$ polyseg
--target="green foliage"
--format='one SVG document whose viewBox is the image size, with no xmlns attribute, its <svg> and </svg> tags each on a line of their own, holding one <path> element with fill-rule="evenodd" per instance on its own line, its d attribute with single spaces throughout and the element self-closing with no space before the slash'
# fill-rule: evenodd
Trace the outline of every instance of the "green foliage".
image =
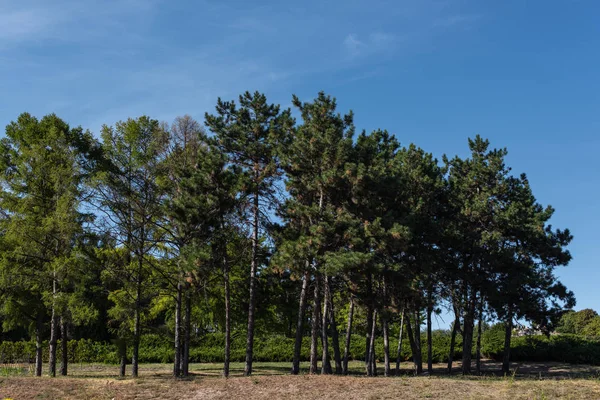
<svg viewBox="0 0 600 400">
<path fill-rule="evenodd" d="M 570 311 L 564 314 L 563 314 L 556 327 L 556 331 L 560 333 L 564 333 L 591 336 L 600 336 L 600 317 L 593 309 L 585 309 L 578 311 Z"/>
</svg>

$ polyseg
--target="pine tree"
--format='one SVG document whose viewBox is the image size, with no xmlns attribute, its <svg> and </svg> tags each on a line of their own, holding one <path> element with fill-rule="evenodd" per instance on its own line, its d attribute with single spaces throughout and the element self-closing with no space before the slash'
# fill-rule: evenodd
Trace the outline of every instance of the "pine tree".
<svg viewBox="0 0 600 400">
<path fill-rule="evenodd" d="M 245 369 L 244 373 L 247 377 L 252 373 L 255 321 L 258 264 L 261 257 L 259 253 L 261 226 L 265 227 L 266 210 L 276 202 L 276 182 L 281 173 L 279 164 L 278 147 L 291 129 L 293 122 L 289 110 L 281 111 L 278 105 L 268 104 L 266 96 L 257 92 L 253 94 L 246 92 L 239 97 L 239 109 L 234 101 L 224 102 L 219 98 L 216 108 L 217 115 L 206 114 L 206 124 L 214 134 L 218 148 L 228 157 L 228 161 L 239 168 L 244 177 L 242 203 L 248 215 L 248 221 L 251 229 L 252 253 L 249 282 L 248 317 Z"/>
<path fill-rule="evenodd" d="M 162 212 L 161 203 L 164 193 L 157 181 L 168 147 L 168 133 L 162 129 L 157 121 L 144 116 L 139 118 L 116 123 L 114 127 L 104 126 L 102 130 L 102 143 L 106 166 L 96 174 L 95 183 L 97 205 L 103 214 L 107 229 L 112 234 L 122 259 L 109 274 L 108 279 L 120 281 L 121 285 L 109 295 L 114 305 L 111 312 L 112 317 L 130 327 L 133 343 L 132 376 L 138 376 L 140 338 L 142 333 L 143 313 L 149 302 L 150 294 L 146 282 L 152 271 L 152 267 L 160 239 L 157 235 L 162 233 L 157 224 Z"/>
</svg>

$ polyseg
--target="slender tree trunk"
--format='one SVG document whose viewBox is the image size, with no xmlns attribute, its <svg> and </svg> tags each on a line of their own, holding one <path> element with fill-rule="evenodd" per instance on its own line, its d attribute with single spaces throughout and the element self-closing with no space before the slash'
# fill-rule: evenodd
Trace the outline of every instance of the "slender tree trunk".
<svg viewBox="0 0 600 400">
<path fill-rule="evenodd" d="M 181 313 L 182 309 L 182 290 L 181 275 L 177 284 L 176 304 L 175 311 L 175 318 L 174 341 L 174 364 L 173 373 L 174 377 L 179 377 L 181 374 L 181 357 L 182 353 L 181 344 L 181 327 L 182 317 Z"/>
<path fill-rule="evenodd" d="M 389 330 L 387 318 L 383 312 L 381 318 L 382 325 L 384 344 L 384 376 L 389 377 L 391 371 L 390 364 L 390 360 L 389 337 Z"/>
<path fill-rule="evenodd" d="M 421 315 L 418 309 L 415 313 L 415 325 L 414 332 L 415 340 L 415 344 L 417 348 L 417 352 L 419 364 L 417 369 L 419 374 L 423 372 L 422 362 L 422 358 L 421 323 Z"/>
<path fill-rule="evenodd" d="M 123 339 L 119 339 L 119 344 L 118 342 L 120 354 L 120 371 L 119 376 L 123 378 L 126 374 L 127 356 L 127 345 L 125 340 Z"/>
<path fill-rule="evenodd" d="M 181 371 L 183 376 L 186 377 L 189 375 L 189 356 L 190 348 L 191 326 L 191 296 L 188 288 L 185 294 L 185 309 L 184 330 L 183 347 L 182 364 Z"/>
<path fill-rule="evenodd" d="M 299 302 L 299 310 L 297 323 L 296 330 L 295 340 L 293 361 L 292 370 L 292 374 L 296 375 L 299 374 L 300 368 L 301 346 L 302 348 L 303 328 L 304 320 L 306 309 L 306 300 L 310 278 L 310 273 L 308 269 L 309 263 L 307 260 L 306 270 L 304 274 L 303 279 Z"/>
<path fill-rule="evenodd" d="M 455 319 L 451 335 L 450 349 L 449 353 L 447 370 L 450 375 L 452 372 L 452 367 L 454 354 L 455 350 L 456 336 L 460 325 L 460 321 L 459 317 L 458 312 L 459 311 L 455 310 Z"/>
<path fill-rule="evenodd" d="M 375 343 L 376 322 L 377 320 L 377 309 L 373 309 L 372 323 L 370 339 L 369 348 L 368 372 L 368 376 L 376 376 L 377 374 L 376 362 Z"/>
<path fill-rule="evenodd" d="M 432 357 L 432 316 L 433 308 L 431 290 L 428 295 L 427 318 L 427 347 L 428 345 L 427 354 L 427 369 L 430 376 L 433 372 Z"/>
<path fill-rule="evenodd" d="M 482 307 L 483 303 L 483 299 L 480 300 L 479 312 L 479 316 L 477 329 L 478 333 L 476 345 L 476 373 L 477 375 L 481 375 L 481 346 L 482 324 L 483 312 Z"/>
<path fill-rule="evenodd" d="M 412 356 L 415 367 L 416 374 L 422 374 L 422 368 L 421 351 L 417 344 L 416 337 L 417 332 L 413 332 L 412 326 L 412 322 L 408 316 L 406 326 L 407 330 L 407 334 L 411 348 Z"/>
<path fill-rule="evenodd" d="M 402 310 L 401 314 L 400 329 L 399 334 L 397 351 L 396 368 L 396 375 L 397 377 L 400 373 L 400 368 L 402 352 L 402 347 L 403 333 L 405 314 L 405 307 L 403 307 Z"/>
<path fill-rule="evenodd" d="M 340 349 L 339 340 L 339 334 L 337 329 L 337 325 L 335 317 L 335 312 L 333 299 L 333 295 L 331 290 L 331 286 L 329 283 L 328 288 L 329 297 L 328 295 L 329 307 L 329 317 L 331 329 L 332 344 L 333 348 L 335 365 L 335 374 L 342 374 L 342 365 Z"/>
<path fill-rule="evenodd" d="M 53 305 L 51 316 L 50 336 L 49 347 L 49 376 L 54 377 L 56 376 L 56 366 L 57 362 L 56 358 L 57 354 L 57 342 L 59 330 L 59 326 L 58 317 L 55 309 Z"/>
<path fill-rule="evenodd" d="M 473 342 L 474 320 L 474 307 L 475 309 L 474 299 L 471 299 L 464 319 L 463 336 L 463 344 L 462 367 L 462 371 L 463 375 L 471 374 L 472 348 Z"/>
<path fill-rule="evenodd" d="M 61 317 L 60 321 L 61 325 L 61 346 L 62 350 L 61 361 L 61 370 L 60 372 L 62 376 L 67 376 L 68 370 L 68 328 L 66 318 Z"/>
<path fill-rule="evenodd" d="M 343 365 L 343 374 L 346 375 L 348 374 L 348 367 L 349 355 L 351 339 L 352 326 L 354 310 L 354 301 L 352 295 L 350 298 L 350 302 L 348 316 L 347 327 L 346 332 L 345 345 Z"/>
<path fill-rule="evenodd" d="M 327 332 L 328 328 L 329 304 L 329 283 L 328 276 L 325 274 L 323 282 L 323 307 L 321 332 L 322 348 L 322 363 L 321 374 L 331 374 L 332 372 L 330 361 L 329 353 L 328 336 Z"/>
<path fill-rule="evenodd" d="M 230 364 L 231 333 L 231 318 L 230 289 L 230 282 L 229 261 L 226 246 L 225 244 L 223 247 L 223 271 L 224 283 L 225 305 L 225 340 L 223 376 L 227 378 L 229 376 Z"/>
<path fill-rule="evenodd" d="M 320 278 L 318 272 L 316 272 L 314 282 L 314 301 L 312 318 L 311 325 L 311 338 L 310 361 L 310 374 L 315 374 L 318 370 L 318 360 L 317 356 L 318 346 L 319 326 L 320 308 Z"/>
<path fill-rule="evenodd" d="M 509 309 L 508 316 L 505 325 L 505 332 L 504 349 L 502 371 L 507 376 L 510 372 L 510 348 L 512 333 L 512 309 Z"/>
<path fill-rule="evenodd" d="M 51 316 L 50 336 L 49 347 L 49 376 L 54 377 L 56 376 L 56 367 L 57 359 L 56 361 L 57 349 L 57 342 L 59 331 L 59 322 L 55 304 L 56 292 L 56 272 L 54 271 L 53 279 L 52 283 L 53 287 L 53 294 Z"/>
<path fill-rule="evenodd" d="M 253 209 L 253 224 L 252 247 L 252 255 L 250 275 L 249 294 L 248 324 L 247 329 L 246 355 L 244 376 L 248 376 L 251 375 L 252 371 L 254 336 L 255 317 L 256 279 L 257 269 L 258 253 L 259 209 L 259 196 L 258 192 L 254 192 Z M 259 170 L 255 169 L 255 177 L 257 180 L 258 172 Z"/>
<path fill-rule="evenodd" d="M 138 262 L 138 269 L 137 284 L 136 293 L 135 308 L 134 321 L 133 344 L 132 367 L 132 377 L 138 377 L 139 357 L 139 348 L 141 333 L 141 294 L 142 272 L 142 258 L 140 255 Z"/>
<path fill-rule="evenodd" d="M 370 358 L 369 354 L 370 350 L 370 338 L 372 327 L 374 322 L 372 316 L 373 312 L 372 297 L 372 276 L 370 273 L 367 278 L 367 320 L 366 335 L 365 366 L 368 375 L 369 373 L 369 364 Z"/>
<path fill-rule="evenodd" d="M 42 374 L 42 365 L 43 361 L 42 352 L 43 351 L 42 344 L 43 317 L 43 314 L 40 312 L 38 312 L 36 323 L 36 351 L 35 370 L 36 376 L 40 377 Z"/>
</svg>

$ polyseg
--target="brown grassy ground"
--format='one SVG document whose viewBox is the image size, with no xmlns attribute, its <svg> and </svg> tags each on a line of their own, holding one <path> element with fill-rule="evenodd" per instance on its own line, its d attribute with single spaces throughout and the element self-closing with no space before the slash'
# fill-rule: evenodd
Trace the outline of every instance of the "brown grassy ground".
<svg viewBox="0 0 600 400">
<path fill-rule="evenodd" d="M 600 399 L 599 368 L 586 366 L 571 366 L 554 363 L 520 365 L 515 376 L 501 377 L 492 375 L 498 365 L 487 362 L 485 375 L 481 377 L 446 376 L 441 373 L 444 365 L 437 365 L 435 375 L 414 377 L 409 375 L 389 378 L 368 378 L 357 375 L 345 377 L 337 376 L 312 376 L 308 375 L 292 376 L 286 374 L 289 367 L 287 363 L 256 363 L 256 375 L 251 378 L 241 377 L 242 364 L 233 364 L 233 377 L 229 379 L 218 378 L 220 366 L 216 364 L 196 364 L 192 366 L 193 376 L 187 380 L 177 380 L 170 377 L 170 366 L 162 364 L 141 365 L 139 379 L 118 379 L 115 375 L 118 367 L 99 365 L 74 365 L 71 369 L 72 377 L 56 378 L 7 375 L 0 378 L 0 399 L 207 399 L 344 399 L 377 399 L 392 398 L 415 399 L 431 398 L 436 399 L 549 399 L 554 398 L 577 399 Z M 363 367 L 358 363 L 353 363 L 352 368 L 355 373 L 360 373 Z M 409 373 L 409 364 L 403 364 L 404 372 Z"/>
</svg>

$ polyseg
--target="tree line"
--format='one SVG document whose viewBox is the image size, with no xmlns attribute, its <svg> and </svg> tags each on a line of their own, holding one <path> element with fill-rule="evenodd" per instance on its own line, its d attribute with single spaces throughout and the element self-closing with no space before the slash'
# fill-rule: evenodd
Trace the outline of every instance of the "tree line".
<svg viewBox="0 0 600 400">
<path fill-rule="evenodd" d="M 67 375 L 67 337 L 88 337 L 117 342 L 121 355 L 120 376 L 131 362 L 131 376 L 138 376 L 140 337 L 148 331 L 172 336 L 174 356 L 173 376 L 188 376 L 190 346 L 201 333 L 219 331 L 225 333 L 223 376 L 228 376 L 232 335 L 246 337 L 245 376 L 252 373 L 255 335 L 277 331 L 296 338 L 291 373 L 299 374 L 302 338 L 310 335 L 310 373 L 324 373 L 347 374 L 352 332 L 366 335 L 365 372 L 376 375 L 375 338 L 383 336 L 385 376 L 398 372 L 402 337 L 409 339 L 417 374 L 423 372 L 422 347 L 427 346 L 427 371 L 432 372 L 432 318 L 444 308 L 454 315 L 448 370 L 452 369 L 457 334 L 462 336 L 462 373 L 472 373 L 473 346 L 479 373 L 482 323 L 490 319 L 503 321 L 506 327 L 503 371 L 508 372 L 513 322 L 523 319 L 548 332 L 575 302 L 573 294 L 553 275 L 556 267 L 569 264 L 570 231 L 553 228 L 549 222 L 555 210 L 538 204 L 525 174 L 515 176 L 505 163 L 506 149 L 494 149 L 480 135 L 468 140 L 469 156 L 438 159 L 415 145 L 401 146 L 397 138 L 385 130 L 355 133 L 352 112 L 340 114 L 335 99 L 323 92 L 307 103 L 293 96 L 293 111 L 268 102 L 264 94 L 246 92 L 236 101 L 218 101 L 214 111 L 205 115 L 204 125 L 186 115 L 169 124 L 144 116 L 103 126 L 99 138 L 79 127 L 73 128 L 54 114 L 38 119 L 25 112 L 7 126 L 0 160 L 0 276 L 1 316 L 4 338 L 32 337 L 36 342 L 36 375 L 42 375 L 42 341 L 49 339 L 49 375 L 56 376 L 58 338 L 62 338 L 61 374 Z M 397 351 L 390 335 L 391 324 L 400 325 Z M 425 326 L 427 343 L 421 344 L 421 327 Z"/>
</svg>

